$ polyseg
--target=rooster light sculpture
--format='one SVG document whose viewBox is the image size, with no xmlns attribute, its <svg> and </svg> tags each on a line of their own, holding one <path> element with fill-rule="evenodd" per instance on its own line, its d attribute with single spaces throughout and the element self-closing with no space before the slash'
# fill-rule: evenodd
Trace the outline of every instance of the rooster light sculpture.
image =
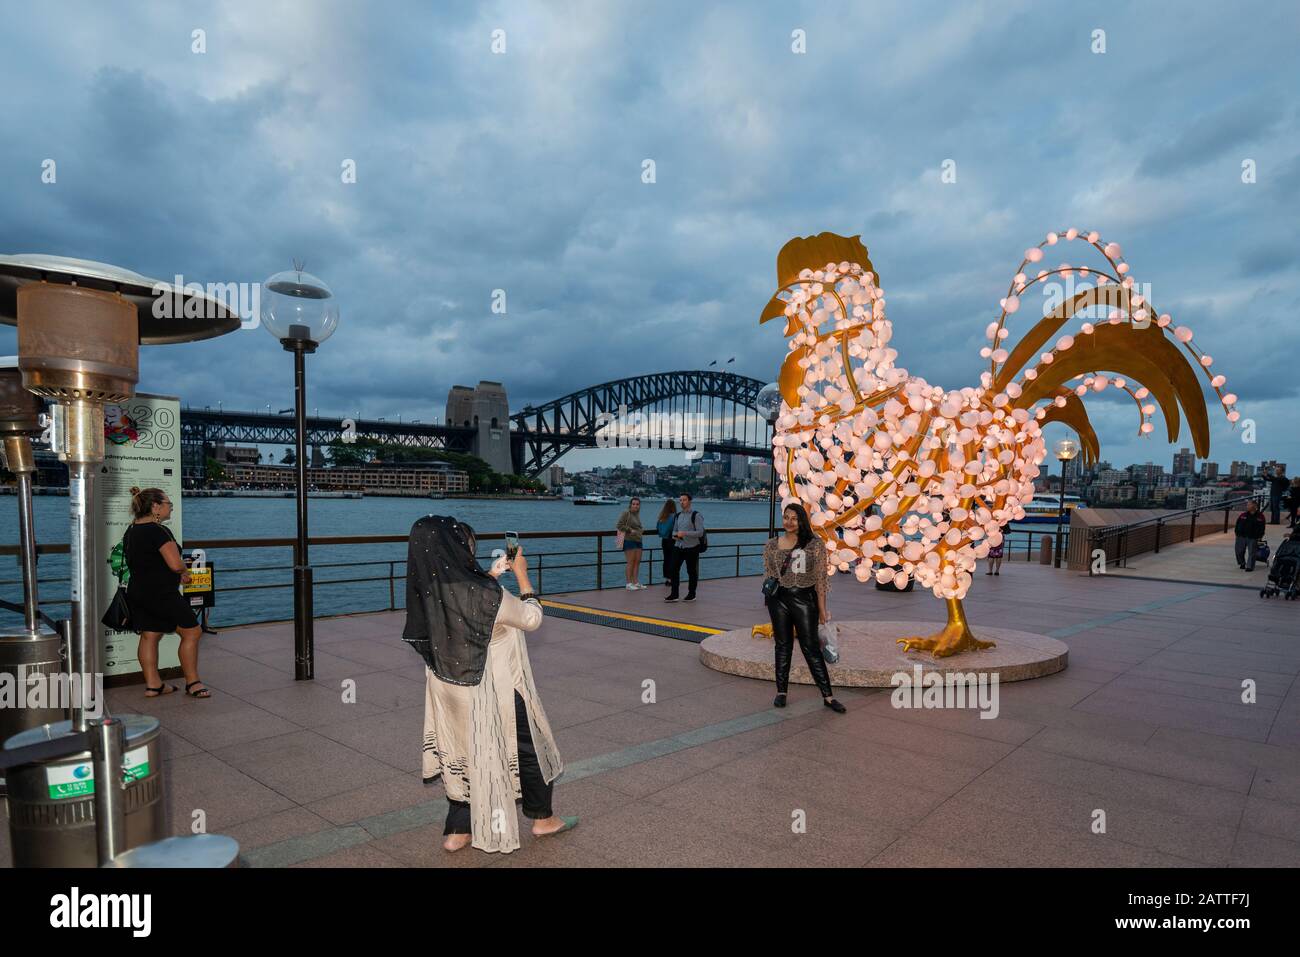
<svg viewBox="0 0 1300 957">
<path fill-rule="evenodd" d="M 912 578 L 947 603 L 947 625 L 934 635 L 897 639 L 905 651 L 920 650 L 942 657 L 994 645 L 972 635 L 962 605 L 978 561 L 1002 541 L 1001 526 L 1021 519 L 1046 451 L 1040 427 L 1057 420 L 1077 431 L 1086 465 L 1097 462 L 1100 444 L 1081 400 L 1110 386 L 1126 391 L 1138 405 L 1140 434 L 1153 432 L 1151 417 L 1159 404 L 1171 443 L 1179 437 L 1181 404 L 1199 458 L 1209 454 L 1208 416 L 1195 370 L 1203 369 L 1230 422 L 1237 422 L 1236 396 L 1224 393 L 1225 376 L 1210 374 L 1212 359 L 1195 348 L 1190 328 L 1176 326 L 1138 291 L 1118 243 L 1103 243 L 1098 234 L 1071 228 L 1054 234 L 1026 252 L 995 320 L 988 325 L 981 356 L 991 361 L 978 386 L 946 391 L 896 366 L 882 288 L 861 238 L 825 233 L 788 242 L 777 256 L 778 289 L 761 314 L 760 323 L 784 316 L 789 352 L 778 375 L 783 403 L 774 428 L 773 447 L 782 501 L 803 503 L 828 554 L 828 570 L 903 586 Z M 1091 285 L 1064 299 L 1009 350 L 1007 318 L 1018 310 L 1025 290 L 1052 277 L 1077 276 Z M 1044 259 L 1044 248 L 1077 241 L 1101 253 L 1105 266 L 1030 270 Z M 1075 333 L 1059 335 L 1065 325 L 1085 316 Z"/>
</svg>

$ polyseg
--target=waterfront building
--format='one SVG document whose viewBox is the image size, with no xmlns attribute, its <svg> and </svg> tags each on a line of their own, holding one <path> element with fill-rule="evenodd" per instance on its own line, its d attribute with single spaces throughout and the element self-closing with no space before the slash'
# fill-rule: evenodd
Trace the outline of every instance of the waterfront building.
<svg viewBox="0 0 1300 957">
<path fill-rule="evenodd" d="M 417 463 L 370 463 L 362 466 L 308 467 L 306 473 L 308 485 L 320 489 L 357 490 L 374 494 L 393 492 L 400 494 L 456 493 L 468 491 L 468 473 L 443 462 Z M 225 484 L 288 488 L 295 486 L 295 468 L 287 465 L 230 464 L 225 467 Z"/>
</svg>

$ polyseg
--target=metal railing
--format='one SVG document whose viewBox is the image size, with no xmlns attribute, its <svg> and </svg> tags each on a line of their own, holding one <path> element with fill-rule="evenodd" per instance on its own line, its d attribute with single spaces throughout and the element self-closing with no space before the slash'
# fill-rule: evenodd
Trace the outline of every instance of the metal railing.
<svg viewBox="0 0 1300 957">
<path fill-rule="evenodd" d="M 596 589 L 604 589 L 607 569 L 624 569 L 623 551 L 605 550 L 605 540 L 618 534 L 608 530 L 519 532 L 520 540 L 594 540 L 594 547 L 572 550 L 528 552 L 536 593 L 543 594 L 548 571 L 555 582 L 557 573 L 592 568 Z M 708 530 L 709 548 L 700 556 L 701 578 L 741 577 L 743 559 L 761 558 L 768 531 L 766 527 L 729 527 Z M 405 605 L 398 603 L 397 584 L 406 580 L 406 557 L 393 558 L 311 562 L 314 569 L 383 569 L 378 573 L 335 578 L 316 578 L 313 585 L 317 591 L 330 586 L 366 584 L 387 584 L 387 607 L 350 608 L 343 614 L 397 610 Z M 274 548 L 292 549 L 296 539 L 284 538 L 197 539 L 184 544 L 187 554 L 199 550 L 210 553 L 231 549 Z M 309 538 L 309 547 L 407 544 L 408 534 L 389 535 L 319 536 Z M 221 595 L 294 588 L 292 580 L 214 586 L 214 595 Z M 221 581 L 234 574 L 293 572 L 292 563 L 218 567 L 218 577 Z M 662 548 L 643 547 L 643 562 L 651 585 L 655 584 L 655 567 L 663 565 Z M 39 554 L 69 554 L 68 544 L 38 545 Z M 719 537 L 762 534 L 762 542 L 719 542 Z M 505 540 L 505 532 L 483 532 L 476 535 L 479 544 Z M 287 615 L 231 621 L 230 626 L 284 620 Z M 584 589 L 574 586 L 572 575 L 561 575 L 561 584 L 556 593 Z M 70 604 L 68 599 L 41 598 L 42 607 Z M 70 580 L 65 577 L 40 578 L 40 585 L 65 583 Z M 719 574 L 705 575 L 705 568 L 716 569 L 720 562 L 724 570 Z M 480 550 L 479 559 L 490 559 L 494 549 Z M 17 546 L 0 546 L 0 555 L 15 551 Z M 0 586 L 21 584 L 20 580 L 0 580 Z M 595 560 L 569 561 L 579 555 Z"/>
<path fill-rule="evenodd" d="M 1163 547 L 1184 542 L 1194 542 L 1198 533 L 1226 533 L 1229 529 L 1232 511 L 1255 499 L 1253 494 L 1207 505 L 1168 513 L 1134 522 L 1089 528 L 1086 535 L 1079 538 L 1083 550 L 1070 550 L 1068 567 L 1088 570 L 1089 575 L 1093 575 L 1093 557 L 1100 550 L 1106 564 L 1117 567 L 1127 567 L 1128 557 L 1149 552 L 1158 554 Z M 1201 517 L 1221 510 L 1223 514 L 1221 527 L 1219 521 L 1206 522 Z"/>
</svg>

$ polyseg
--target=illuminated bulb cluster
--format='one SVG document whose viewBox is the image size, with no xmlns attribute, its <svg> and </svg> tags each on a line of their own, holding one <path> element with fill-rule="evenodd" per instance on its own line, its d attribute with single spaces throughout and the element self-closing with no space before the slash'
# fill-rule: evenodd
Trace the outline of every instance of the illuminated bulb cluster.
<svg viewBox="0 0 1300 957">
<path fill-rule="evenodd" d="M 910 577 L 942 598 L 963 598 L 969 588 L 977 562 L 1002 541 L 1001 526 L 1023 518 L 1045 450 L 1039 426 L 1029 410 L 1012 407 L 1022 388 L 1015 383 L 996 395 L 990 391 L 992 377 L 985 372 L 981 387 L 948 392 L 896 367 L 882 290 L 859 264 L 844 262 L 801 272 L 785 308 L 796 332 L 788 342 L 803 372 L 795 408 L 783 402 L 773 440 L 783 502 L 799 502 L 807 509 L 813 528 L 826 545 L 831 573 L 853 571 L 857 578 L 905 585 Z"/>
<path fill-rule="evenodd" d="M 994 375 L 1010 355 L 1000 344 L 1008 337 L 1007 317 L 1019 309 L 1021 296 L 1028 287 L 1056 275 L 1069 276 L 1076 272 L 1082 277 L 1094 277 L 1098 287 L 1112 283 L 1129 292 L 1127 310 L 1110 309 L 1104 321 L 1113 325 L 1123 322 L 1154 323 L 1157 328 L 1167 329 L 1172 322 L 1169 314 L 1157 314 L 1153 305 L 1134 289 L 1136 284 L 1119 243 L 1104 243 L 1097 232 L 1069 228 L 1060 232 L 1049 232 L 1039 245 L 1028 249 L 1005 297 L 1000 302 L 1002 311 L 998 319 L 989 323 L 985 334 L 990 343 L 980 350 L 980 356 L 991 360 L 991 371 Z M 1044 260 L 1044 248 L 1063 242 L 1080 241 L 1099 250 L 1113 271 L 1086 267 L 1074 267 L 1064 264 L 1052 270 L 1041 269 L 1031 279 L 1026 268 Z M 1172 331 L 1174 339 L 1181 344 L 1210 378 L 1211 386 L 1220 399 L 1228 422 L 1236 423 L 1240 418 L 1235 395 L 1223 392 L 1226 376 L 1209 374 L 1213 358 L 1195 347 L 1192 330 L 1186 326 L 1177 326 Z M 1094 321 L 1084 321 L 1076 334 L 1060 336 L 1052 349 L 1039 355 L 1039 365 L 1023 371 L 1023 382 L 1033 382 L 1060 354 L 1075 346 L 1078 336 L 1092 336 L 1097 328 Z M 1124 389 L 1137 399 L 1141 412 L 1139 434 L 1150 434 L 1155 429 L 1150 419 L 1156 408 L 1141 402 L 1147 395 L 1147 389 Z M 1096 374 L 1074 389 L 1081 398 L 1091 388 L 1099 391 L 1106 387 L 1107 377 Z M 1054 404 L 1064 407 L 1065 399 L 1057 397 Z M 1037 419 L 1042 420 L 1046 411 L 1039 409 Z"/>
</svg>

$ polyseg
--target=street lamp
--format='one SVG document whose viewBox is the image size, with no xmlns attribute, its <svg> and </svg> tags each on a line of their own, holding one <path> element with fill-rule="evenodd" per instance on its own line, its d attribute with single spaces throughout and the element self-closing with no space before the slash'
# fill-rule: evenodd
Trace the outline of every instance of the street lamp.
<svg viewBox="0 0 1300 957">
<path fill-rule="evenodd" d="M 306 405 L 305 358 L 332 334 L 339 322 L 338 304 L 327 284 L 295 264 L 295 269 L 275 274 L 263 283 L 261 322 L 286 350 L 294 353 L 295 383 L 296 480 L 297 534 L 294 551 L 295 680 L 312 680 L 314 671 L 313 598 L 312 570 L 309 564 L 306 465 L 305 459 Z"/>
<path fill-rule="evenodd" d="M 782 396 L 778 383 L 769 383 L 760 390 L 755 401 L 755 408 L 773 429 L 781 408 Z M 775 452 L 773 452 L 770 474 L 769 505 L 769 538 L 775 534 L 775 500 L 777 481 Z"/>
<path fill-rule="evenodd" d="M 1065 504 L 1066 464 L 1077 456 L 1080 450 L 1078 443 L 1071 439 L 1063 439 L 1054 444 L 1054 455 L 1062 462 L 1060 495 L 1056 536 L 1054 568 L 1060 568 L 1062 559 L 1062 530 L 1065 511 Z"/>
</svg>

